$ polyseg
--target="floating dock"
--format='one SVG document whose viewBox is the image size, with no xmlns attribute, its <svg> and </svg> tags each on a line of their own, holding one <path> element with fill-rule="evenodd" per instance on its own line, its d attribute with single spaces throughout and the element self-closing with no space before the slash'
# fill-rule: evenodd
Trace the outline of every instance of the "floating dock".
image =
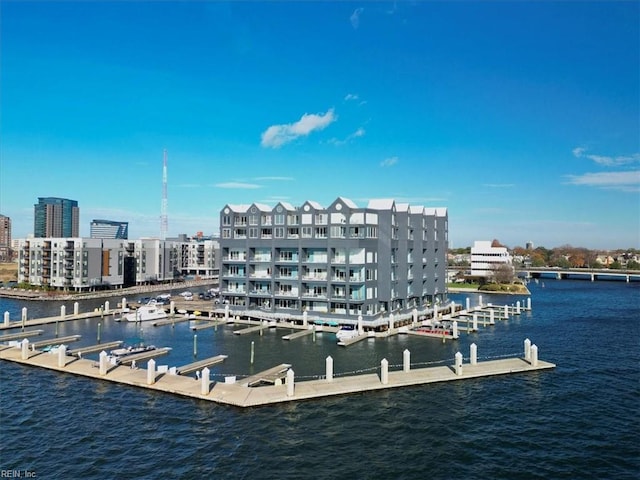
<svg viewBox="0 0 640 480">
<path fill-rule="evenodd" d="M 329 373 L 323 378 L 296 382 L 291 365 L 284 364 L 237 381 L 210 382 L 208 368 L 203 368 L 202 379 L 196 380 L 189 376 L 166 374 L 157 375 L 155 371 L 141 368 L 133 369 L 121 365 L 111 366 L 102 373 L 95 361 L 75 357 L 61 356 L 60 352 L 53 354 L 28 355 L 23 359 L 21 349 L 14 347 L 0 351 L 0 359 L 26 365 L 50 369 L 56 371 L 158 391 L 239 407 L 252 407 L 334 396 L 450 381 L 466 380 L 499 375 L 533 372 L 555 368 L 555 364 L 537 360 L 537 346 L 535 356 L 503 359 L 463 364 L 461 354 L 457 353 L 454 365 L 410 369 L 408 364 L 402 370 L 387 371 L 382 360 L 379 374 L 354 375 L 335 377 Z"/>
<path fill-rule="evenodd" d="M 282 337 L 283 340 L 292 340 L 306 336 L 314 333 L 314 331 L 312 328 L 310 329 L 303 330 L 283 336 Z"/>
<path fill-rule="evenodd" d="M 191 373 L 195 371 L 200 370 L 206 367 L 209 367 L 222 362 L 229 356 L 225 355 L 218 355 L 213 357 L 212 357 L 185 365 L 176 369 L 176 373 L 179 375 L 183 375 Z"/>
</svg>

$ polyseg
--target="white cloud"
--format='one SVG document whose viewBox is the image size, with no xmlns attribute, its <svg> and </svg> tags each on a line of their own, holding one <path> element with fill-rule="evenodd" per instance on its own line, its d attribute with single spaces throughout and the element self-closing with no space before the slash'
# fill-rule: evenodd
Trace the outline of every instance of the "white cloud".
<svg viewBox="0 0 640 480">
<path fill-rule="evenodd" d="M 219 183 L 213 185 L 218 188 L 233 189 L 257 189 L 262 187 L 256 184 L 247 183 L 241 182 L 225 182 Z"/>
<path fill-rule="evenodd" d="M 358 29 L 360 21 L 360 16 L 364 10 L 363 6 L 358 8 L 356 8 L 350 17 L 350 21 L 354 29 Z"/>
<path fill-rule="evenodd" d="M 359 95 L 357 94 L 352 94 L 350 93 L 346 95 L 344 99 L 346 101 L 358 100 L 359 99 Z"/>
<path fill-rule="evenodd" d="M 334 113 L 334 109 L 329 109 L 325 114 L 303 114 L 299 121 L 288 124 L 273 125 L 267 128 L 261 135 L 261 146 L 266 147 L 277 148 L 296 139 L 301 136 L 307 136 L 312 132 L 318 130 L 322 130 L 338 119 Z"/>
<path fill-rule="evenodd" d="M 640 162 L 640 153 L 636 153 L 631 155 L 609 156 L 586 154 L 587 149 L 583 147 L 577 147 L 572 150 L 573 155 L 578 158 L 586 158 L 591 160 L 600 165 L 609 167 L 625 165 L 633 163 Z"/>
<path fill-rule="evenodd" d="M 630 192 L 640 192 L 640 170 L 633 170 L 631 171 L 609 172 L 586 173 L 581 175 L 568 175 L 569 180 L 569 184 L 595 187 L 602 188 L 612 189 Z"/>
<path fill-rule="evenodd" d="M 363 137 L 366 133 L 366 132 L 364 128 L 360 127 L 354 132 L 347 136 L 345 139 L 341 140 L 334 138 L 330 139 L 329 142 L 337 146 L 343 145 L 347 143 L 356 138 Z"/>
<path fill-rule="evenodd" d="M 493 188 L 511 188 L 515 187 L 515 184 L 483 184 L 484 187 Z"/>
<path fill-rule="evenodd" d="M 389 167 L 394 165 L 398 163 L 399 159 L 397 156 L 393 156 L 395 157 L 390 157 L 382 161 L 380 164 L 381 167 Z"/>
</svg>

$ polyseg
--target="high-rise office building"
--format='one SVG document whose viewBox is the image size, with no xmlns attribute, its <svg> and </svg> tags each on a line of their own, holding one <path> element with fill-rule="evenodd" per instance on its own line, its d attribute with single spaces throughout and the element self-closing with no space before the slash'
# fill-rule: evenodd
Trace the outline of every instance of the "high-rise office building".
<svg viewBox="0 0 640 480">
<path fill-rule="evenodd" d="M 34 237 L 39 238 L 50 237 L 54 238 L 69 237 L 79 237 L 79 209 L 77 201 L 62 198 L 50 197 L 38 197 L 38 203 L 34 205 Z"/>
<path fill-rule="evenodd" d="M 0 261 L 4 262 L 10 260 L 11 244 L 11 219 L 8 217 L 0 214 Z"/>
<path fill-rule="evenodd" d="M 94 219 L 90 225 L 90 238 L 111 239 L 128 239 L 128 222 L 123 222 L 106 220 Z"/>
</svg>

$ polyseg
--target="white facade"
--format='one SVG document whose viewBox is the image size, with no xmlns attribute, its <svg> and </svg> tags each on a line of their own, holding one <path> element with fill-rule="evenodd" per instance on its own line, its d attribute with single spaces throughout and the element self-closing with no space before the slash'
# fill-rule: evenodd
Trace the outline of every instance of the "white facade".
<svg viewBox="0 0 640 480">
<path fill-rule="evenodd" d="M 498 268 L 502 265 L 512 265 L 512 258 L 506 247 L 492 247 L 492 241 L 475 241 L 471 251 L 471 276 L 478 277 L 483 277 L 487 278 L 493 276 Z"/>
<path fill-rule="evenodd" d="M 193 274 L 195 269 L 200 277 L 211 278 L 217 273 L 216 262 L 218 255 L 216 249 L 218 245 L 215 241 L 198 242 L 194 241 L 165 241 L 153 238 L 145 238 L 132 241 L 120 239 L 68 238 L 51 238 L 40 238 L 20 239 L 18 250 L 18 282 L 59 289 L 82 291 L 109 288 L 119 288 L 157 282 L 161 283 L 171 281 L 183 276 Z"/>
</svg>

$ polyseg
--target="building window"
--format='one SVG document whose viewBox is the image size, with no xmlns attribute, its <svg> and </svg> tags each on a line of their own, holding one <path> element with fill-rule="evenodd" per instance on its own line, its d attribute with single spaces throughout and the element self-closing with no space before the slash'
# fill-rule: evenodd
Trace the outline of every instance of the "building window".
<svg viewBox="0 0 640 480">
<path fill-rule="evenodd" d="M 223 218 L 223 225 L 228 226 L 232 225 L 231 224 L 231 217 L 228 215 L 224 215 Z"/>
<path fill-rule="evenodd" d="M 222 230 L 222 237 L 225 238 L 231 238 L 231 230 L 227 228 L 226 228 Z"/>
<path fill-rule="evenodd" d="M 298 225 L 299 223 L 299 217 L 298 215 L 290 214 L 287 218 L 287 224 L 290 225 Z"/>
<path fill-rule="evenodd" d="M 275 238 L 284 238 L 284 228 L 282 227 L 276 227 L 275 230 Z"/>
<path fill-rule="evenodd" d="M 315 230 L 315 237 L 318 238 L 327 238 L 327 227 L 316 227 Z"/>
<path fill-rule="evenodd" d="M 272 225 L 272 216 L 270 215 L 263 215 L 262 218 L 262 225 L 268 226 L 266 225 Z"/>
<path fill-rule="evenodd" d="M 299 238 L 299 228 L 297 227 L 290 227 L 292 228 L 288 228 L 288 238 Z"/>
<path fill-rule="evenodd" d="M 313 231 L 312 227 L 302 227 L 302 238 L 312 238 Z"/>
<path fill-rule="evenodd" d="M 258 225 L 258 221 L 259 219 L 258 215 L 253 214 L 249 216 L 249 225 Z"/>
<path fill-rule="evenodd" d="M 275 225 L 284 225 L 285 223 L 285 215 L 283 214 L 275 214 L 274 217 L 275 217 L 274 219 Z"/>
<path fill-rule="evenodd" d="M 258 228 L 250 228 L 249 231 L 249 238 L 258 238 Z"/>
<path fill-rule="evenodd" d="M 262 228 L 261 234 L 261 238 L 265 239 L 269 239 L 272 238 L 272 228 Z"/>
<path fill-rule="evenodd" d="M 324 213 L 320 213 L 315 215 L 315 224 L 318 225 L 326 225 L 328 222 L 328 214 Z"/>
</svg>

